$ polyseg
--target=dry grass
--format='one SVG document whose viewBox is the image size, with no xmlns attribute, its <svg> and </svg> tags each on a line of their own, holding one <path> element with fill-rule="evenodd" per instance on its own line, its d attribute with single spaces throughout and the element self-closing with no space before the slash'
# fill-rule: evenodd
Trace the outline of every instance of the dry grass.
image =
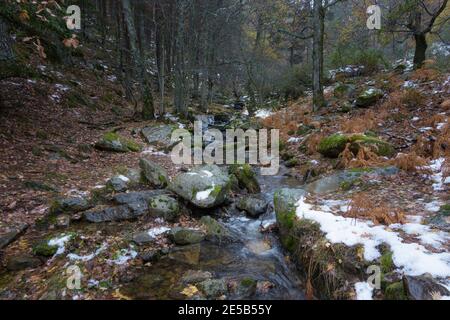
<svg viewBox="0 0 450 320">
<path fill-rule="evenodd" d="M 318 146 L 322 140 L 322 139 L 326 137 L 326 134 L 319 132 L 320 133 L 315 133 L 311 135 L 307 138 L 305 142 L 306 150 L 308 155 L 312 155 L 316 153 L 317 153 Z"/>
<path fill-rule="evenodd" d="M 375 114 L 372 110 L 367 110 L 365 113 L 359 116 L 350 118 L 351 119 L 346 119 L 340 124 L 340 128 L 342 132 L 347 133 L 363 133 L 369 130 L 375 129 L 379 120 Z"/>
<path fill-rule="evenodd" d="M 436 80 L 439 76 L 439 72 L 437 70 L 424 67 L 419 69 L 415 70 L 411 76 L 411 79 L 414 80 L 423 82 L 432 81 Z"/>
<path fill-rule="evenodd" d="M 398 209 L 394 209 L 389 207 L 383 203 L 374 201 L 370 195 L 364 192 L 355 195 L 352 199 L 348 210 L 345 214 L 346 217 L 350 217 L 356 219 L 367 219 L 371 220 L 374 224 L 379 225 L 379 224 L 388 225 L 398 223 L 405 224 L 405 214 L 402 210 Z"/>
<path fill-rule="evenodd" d="M 267 128 L 276 129 L 280 130 L 280 135 L 281 139 L 286 140 L 289 138 L 289 133 L 293 131 L 296 132 L 300 124 L 304 124 L 307 125 L 311 123 L 311 119 L 309 116 L 309 112 L 310 106 L 307 104 L 302 104 L 298 102 L 294 102 L 287 108 L 282 110 L 267 118 L 262 120 L 262 124 Z"/>
<path fill-rule="evenodd" d="M 433 144 L 432 151 L 433 158 L 437 158 L 441 157 L 450 158 L 450 123 L 448 122 L 447 122 L 437 135 L 436 139 Z M 449 120 L 448 118 L 447 121 Z"/>
<path fill-rule="evenodd" d="M 444 101 L 441 104 L 441 108 L 445 111 L 449 111 L 450 109 L 450 99 L 448 99 Z"/>
<path fill-rule="evenodd" d="M 415 152 L 413 152 L 406 154 L 402 153 L 398 154 L 396 158 L 391 160 L 390 163 L 395 166 L 402 170 L 409 172 L 416 172 L 422 169 L 419 168 L 422 168 L 427 165 L 427 160 L 422 157 L 418 156 Z"/>
<path fill-rule="evenodd" d="M 425 98 L 421 92 L 415 89 L 405 89 L 401 94 L 400 102 L 405 106 L 409 108 L 416 108 L 423 105 L 425 101 Z"/>
</svg>

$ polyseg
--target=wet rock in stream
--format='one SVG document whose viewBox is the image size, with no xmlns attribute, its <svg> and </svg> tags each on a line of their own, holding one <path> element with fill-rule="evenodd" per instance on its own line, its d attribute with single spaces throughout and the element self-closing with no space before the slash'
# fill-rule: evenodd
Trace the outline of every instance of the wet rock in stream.
<svg viewBox="0 0 450 320">
<path fill-rule="evenodd" d="M 263 214 L 266 213 L 268 206 L 268 202 L 265 200 L 261 198 L 249 196 L 245 196 L 241 198 L 241 199 L 237 201 L 236 206 L 239 210 L 243 210 L 244 211 L 251 217 L 256 219 L 257 218 Z"/>
<path fill-rule="evenodd" d="M 195 206 L 205 209 L 216 207 L 224 203 L 228 196 L 231 188 L 231 182 L 227 173 L 217 166 L 213 165 L 206 165 L 197 167 L 186 173 L 182 173 L 175 177 L 171 183 L 169 188 L 178 195 L 191 203 Z"/>
<path fill-rule="evenodd" d="M 206 239 L 206 234 L 202 231 L 193 229 L 177 227 L 177 228 L 172 229 L 169 234 L 169 238 L 177 245 L 182 245 L 180 246 L 188 245 L 197 244 L 201 242 Z"/>
<path fill-rule="evenodd" d="M 205 216 L 200 219 L 200 223 L 203 225 L 206 230 L 206 241 L 222 244 L 220 243 L 230 243 L 239 241 L 238 235 L 233 232 L 226 226 L 222 223 L 216 220 L 209 216 Z"/>
</svg>

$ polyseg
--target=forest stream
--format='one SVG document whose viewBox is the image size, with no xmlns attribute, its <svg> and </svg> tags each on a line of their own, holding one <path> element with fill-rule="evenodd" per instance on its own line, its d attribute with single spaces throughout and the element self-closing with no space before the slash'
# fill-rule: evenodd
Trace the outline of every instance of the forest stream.
<svg viewBox="0 0 450 320">
<path fill-rule="evenodd" d="M 270 284 L 270 290 L 258 290 L 256 295 L 251 297 L 256 299 L 301 300 L 305 298 L 302 283 L 296 274 L 295 266 L 287 260 L 276 234 L 272 233 L 263 234 L 261 228 L 275 223 L 275 213 L 271 204 L 266 213 L 257 220 L 252 220 L 243 215 L 235 215 L 223 221 L 224 225 L 235 233 L 239 239 L 238 243 L 228 244 L 205 242 L 195 245 L 179 248 L 149 267 L 145 267 L 141 274 L 121 290 L 124 294 L 135 299 L 178 299 L 187 298 L 180 293 L 185 286 L 182 277 L 186 272 L 199 271 L 203 273 L 210 273 L 217 279 L 233 279 L 238 283 L 252 280 L 261 284 Z M 300 181 L 284 175 L 288 170 L 283 166 L 277 176 L 258 176 L 263 195 L 272 204 L 274 192 L 278 189 L 285 187 L 297 187 Z"/>
</svg>

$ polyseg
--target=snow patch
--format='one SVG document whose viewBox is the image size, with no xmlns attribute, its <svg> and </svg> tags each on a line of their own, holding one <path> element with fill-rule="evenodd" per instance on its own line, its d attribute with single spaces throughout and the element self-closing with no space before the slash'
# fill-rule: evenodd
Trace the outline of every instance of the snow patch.
<svg viewBox="0 0 450 320">
<path fill-rule="evenodd" d="M 367 301 L 369 300 L 373 300 L 373 293 L 374 289 L 369 283 L 365 282 L 360 282 L 355 284 L 356 295 L 357 295 L 356 299 L 359 300 L 363 300 Z"/>
<path fill-rule="evenodd" d="M 68 254 L 67 256 L 69 259 L 70 260 L 86 262 L 90 261 L 107 249 L 108 245 L 105 243 L 103 243 L 100 248 L 99 248 L 94 252 L 88 255 L 82 256 L 75 254 Z"/>
<path fill-rule="evenodd" d="M 153 238 L 155 238 L 171 230 L 170 228 L 164 227 L 158 227 L 156 228 L 151 229 L 148 231 L 148 235 Z"/>
<path fill-rule="evenodd" d="M 70 241 L 72 239 L 72 235 L 63 235 L 58 238 L 54 238 L 49 240 L 48 243 L 49 246 L 54 247 L 58 247 L 57 252 L 55 253 L 55 257 L 56 256 L 63 254 L 65 251 L 65 247 L 66 243 Z"/>
<path fill-rule="evenodd" d="M 214 190 L 215 186 L 213 183 L 213 185 L 210 189 L 204 190 L 206 191 L 197 192 L 196 196 L 196 200 L 199 201 L 203 201 L 207 199 L 211 194 Z"/>
<path fill-rule="evenodd" d="M 368 221 L 358 220 L 335 215 L 326 207 L 321 210 L 315 210 L 312 205 L 306 203 L 303 196 L 298 202 L 296 213 L 299 218 L 311 220 L 317 222 L 320 226 L 321 231 L 325 233 L 327 239 L 332 243 L 342 243 L 348 246 L 354 246 L 359 244 L 364 246 L 364 258 L 369 261 L 373 261 L 379 258 L 381 254 L 377 247 L 384 243 L 389 245 L 393 253 L 393 260 L 395 265 L 404 273 L 412 276 L 416 276 L 428 273 L 435 277 L 441 277 L 445 278 L 450 276 L 450 253 L 446 252 L 442 253 L 433 253 L 429 251 L 421 245 L 416 243 L 404 243 L 399 234 L 383 226 L 375 226 L 372 222 Z M 422 234 L 422 240 L 427 241 L 438 241 L 426 234 Z"/>
<path fill-rule="evenodd" d="M 263 119 L 265 119 L 273 115 L 274 113 L 272 111 L 265 109 L 259 109 L 261 110 L 257 110 L 255 114 L 255 117 Z"/>
<path fill-rule="evenodd" d="M 108 260 L 109 263 L 119 265 L 125 265 L 128 261 L 133 259 L 137 257 L 138 253 L 134 250 L 131 248 L 127 249 L 121 249 L 118 253 L 118 254 L 116 258 L 112 260 Z"/>
</svg>

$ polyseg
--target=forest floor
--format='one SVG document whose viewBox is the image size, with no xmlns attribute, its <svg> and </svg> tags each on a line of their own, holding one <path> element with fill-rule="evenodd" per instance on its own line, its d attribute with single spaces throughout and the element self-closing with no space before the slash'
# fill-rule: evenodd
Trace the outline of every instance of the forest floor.
<svg viewBox="0 0 450 320">
<path fill-rule="evenodd" d="M 431 68 L 405 74 L 382 72 L 373 76 L 341 80 L 359 89 L 371 86 L 384 89 L 384 97 L 369 108 L 348 108 L 348 102 L 356 93 L 335 94 L 337 84 L 326 89 L 330 106 L 314 114 L 310 112 L 310 96 L 290 103 L 287 107 L 263 116 L 260 121 L 265 127 L 280 129 L 283 143 L 282 155 L 293 176 L 302 184 L 311 182 L 344 169 L 359 170 L 369 167 L 396 166 L 401 169 L 397 174 L 384 176 L 365 176 L 341 186 L 333 193 L 332 200 L 341 201 L 341 207 L 349 201 L 360 201 L 361 211 L 350 213 L 343 209 L 341 215 L 354 214 L 378 224 L 406 223 L 413 216 L 430 217 L 450 202 L 448 179 L 449 148 L 450 74 L 441 74 Z M 11 78 L 0 82 L 0 129 L 0 235 L 25 225 L 29 226 L 24 234 L 1 252 L 3 267 L 15 255 L 31 254 L 33 243 L 61 231 L 57 227 L 41 228 L 38 222 L 47 215 L 52 200 L 58 196 L 87 196 L 96 188 L 105 185 L 107 179 L 129 168 L 137 168 L 142 152 L 115 153 L 96 150 L 93 146 L 106 132 L 115 131 L 145 147 L 146 143 L 139 133 L 139 128 L 154 125 L 155 121 L 142 122 L 133 120 L 134 109 L 124 99 L 116 77 L 103 62 L 99 62 L 100 67 L 63 69 L 50 65 L 38 65 L 41 75 L 38 79 Z M 82 251 L 86 254 L 102 247 L 109 247 L 103 258 L 86 261 L 82 271 L 89 274 L 91 279 L 103 279 L 101 284 L 90 283 L 95 289 L 73 295 L 52 290 L 68 263 L 67 259 L 55 257 L 31 269 L 1 274 L 1 299 L 41 299 L 72 298 L 127 299 L 118 289 L 118 282 L 131 275 L 129 265 L 143 265 L 129 245 L 126 237 L 137 229 L 147 229 L 158 226 L 158 222 L 147 217 L 138 221 L 102 226 L 85 226 Z M 328 159 L 318 152 L 320 139 L 338 132 L 349 134 L 365 133 L 378 137 L 394 146 L 396 156 L 387 157 L 377 156 L 368 150 L 360 152 L 354 157 L 343 154 L 337 159 Z M 432 240 L 424 244 L 429 252 L 446 253 L 450 250 L 448 234 L 436 233 Z M 169 157 L 144 147 L 144 154 L 168 170 L 171 177 L 182 169 L 172 164 Z M 365 216 L 364 208 L 381 205 L 396 212 L 396 216 Z M 185 211 L 179 222 L 169 225 L 198 226 L 198 222 Z M 167 239 L 161 238 L 153 247 L 160 248 L 171 246 Z M 417 234 L 404 232 L 405 241 L 413 242 L 417 240 Z M 312 203 L 319 203 L 325 198 L 319 195 Z M 429 166 L 441 159 L 441 163 Z"/>
</svg>

